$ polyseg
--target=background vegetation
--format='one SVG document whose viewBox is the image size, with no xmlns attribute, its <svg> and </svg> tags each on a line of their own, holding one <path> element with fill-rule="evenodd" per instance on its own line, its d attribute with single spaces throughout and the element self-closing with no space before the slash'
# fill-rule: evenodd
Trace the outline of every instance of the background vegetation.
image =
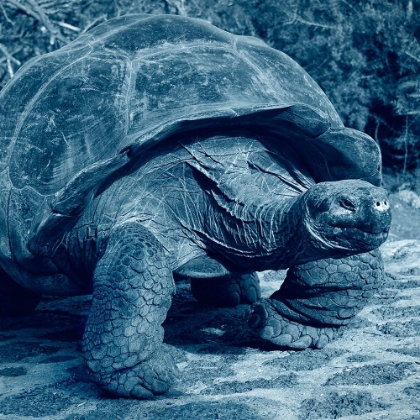
<svg viewBox="0 0 420 420">
<path fill-rule="evenodd" d="M 382 148 L 385 167 L 401 174 L 420 174 L 420 0 L 157 0 L 0 0 L 0 87 L 4 86 L 23 63 L 32 57 L 59 48 L 96 24 L 112 17 L 129 13 L 170 13 L 203 18 L 228 31 L 260 37 L 273 47 L 283 50 L 301 64 L 321 86 L 334 104 L 346 125 L 365 131 L 375 138 Z"/>
</svg>

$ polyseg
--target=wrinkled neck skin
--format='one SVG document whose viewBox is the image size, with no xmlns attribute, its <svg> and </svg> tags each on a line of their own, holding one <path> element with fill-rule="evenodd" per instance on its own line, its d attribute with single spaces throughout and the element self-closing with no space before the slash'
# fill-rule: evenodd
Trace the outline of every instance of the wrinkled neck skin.
<svg viewBox="0 0 420 420">
<path fill-rule="evenodd" d="M 289 256 L 289 267 L 325 258 L 339 258 L 354 255 L 361 251 L 343 247 L 341 247 L 337 244 L 328 243 L 317 230 L 309 213 L 307 203 L 308 194 L 300 195 L 293 205 L 293 212 L 299 214 L 299 220 L 296 224 L 296 228 L 293 237 L 289 238 L 288 246 L 293 250 Z"/>
<path fill-rule="evenodd" d="M 273 219 L 276 222 L 269 226 L 263 220 L 261 223 L 264 236 L 271 239 L 270 244 L 270 256 L 265 262 L 263 270 L 274 270 L 285 269 L 295 265 L 302 264 L 324 258 L 330 258 L 347 256 L 358 253 L 356 251 L 345 248 L 341 248 L 329 243 L 322 238 L 314 228 L 307 207 L 307 194 L 303 193 L 288 203 L 282 208 L 273 209 Z"/>
<path fill-rule="evenodd" d="M 324 258 L 349 256 L 358 253 L 357 251 L 338 247 L 327 242 L 313 228 L 306 204 L 306 192 L 296 197 L 279 203 L 273 201 L 258 206 L 255 211 L 247 213 L 246 222 L 237 220 L 230 214 L 225 213 L 218 217 L 218 213 L 211 215 L 207 214 L 206 220 L 215 220 L 219 227 L 217 238 L 213 235 L 207 243 L 212 250 L 225 257 L 236 265 L 244 268 L 258 271 L 267 270 L 278 270 Z M 220 237 L 220 233 L 227 233 L 224 239 Z"/>
<path fill-rule="evenodd" d="M 302 254 L 308 251 L 303 239 L 301 226 L 304 220 L 303 216 L 305 203 L 302 199 L 304 194 L 288 200 L 283 200 L 260 203 L 250 208 L 231 209 L 227 211 L 219 207 L 209 206 L 203 218 L 205 236 L 204 241 L 209 250 L 226 258 L 238 266 L 247 269 L 260 271 L 270 269 L 275 270 L 288 268 L 297 261 L 297 263 L 308 261 L 307 257 Z M 314 255 L 310 260 L 317 259 Z M 239 203 L 234 205 L 239 208 Z"/>
</svg>

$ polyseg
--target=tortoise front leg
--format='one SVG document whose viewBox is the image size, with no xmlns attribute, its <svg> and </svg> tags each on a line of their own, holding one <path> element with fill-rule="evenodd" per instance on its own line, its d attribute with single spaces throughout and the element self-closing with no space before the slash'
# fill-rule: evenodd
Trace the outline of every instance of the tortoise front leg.
<svg viewBox="0 0 420 420">
<path fill-rule="evenodd" d="M 340 259 L 324 259 L 293 267 L 288 270 L 287 276 L 279 291 L 275 292 L 269 299 L 262 299 L 255 305 L 253 314 L 250 319 L 250 326 L 256 329 L 261 337 L 279 346 L 297 349 L 303 349 L 308 347 L 322 348 L 334 338 L 339 327 L 348 324 L 351 320 L 365 305 L 367 300 L 372 294 L 374 289 L 378 287 L 383 277 L 383 263 L 378 249 L 370 252 Z"/>
<path fill-rule="evenodd" d="M 176 369 L 174 362 L 168 352 L 162 348 L 163 330 L 161 325 L 166 317 L 174 290 L 172 275 L 167 265 L 162 246 L 150 232 L 137 222 L 121 225 L 113 231 L 108 242 L 105 253 L 98 263 L 94 272 L 94 287 L 92 308 L 89 315 L 83 339 L 83 349 L 90 377 L 102 388 L 116 395 L 124 397 L 149 398 L 156 394 L 165 393 L 174 379 Z"/>
</svg>

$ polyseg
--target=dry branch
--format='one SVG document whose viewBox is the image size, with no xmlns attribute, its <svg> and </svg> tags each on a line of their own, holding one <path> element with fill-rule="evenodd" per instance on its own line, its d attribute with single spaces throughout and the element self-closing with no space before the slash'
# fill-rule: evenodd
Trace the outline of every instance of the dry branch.
<svg viewBox="0 0 420 420">
<path fill-rule="evenodd" d="M 4 45 L 0 43 L 0 50 L 4 55 L 6 60 L 8 73 L 11 78 L 14 76 L 14 71 L 12 66 L 12 62 L 13 62 L 19 66 L 21 65 L 20 61 L 13 57 L 13 56 Z"/>
<path fill-rule="evenodd" d="M 49 33 L 50 37 L 50 43 L 52 46 L 57 38 L 64 43 L 68 43 L 70 41 L 62 35 L 59 29 L 54 26 L 54 25 L 48 17 L 46 11 L 34 0 L 25 0 L 28 5 L 24 4 L 18 0 L 5 0 L 9 5 L 13 6 L 17 9 L 22 11 L 26 14 L 34 18 L 42 24 L 46 28 Z"/>
</svg>

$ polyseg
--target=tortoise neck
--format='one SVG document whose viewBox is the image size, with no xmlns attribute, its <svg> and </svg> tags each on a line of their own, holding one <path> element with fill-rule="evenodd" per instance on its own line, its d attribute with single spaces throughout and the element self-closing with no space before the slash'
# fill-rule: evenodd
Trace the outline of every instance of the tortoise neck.
<svg viewBox="0 0 420 420">
<path fill-rule="evenodd" d="M 279 205 L 274 205 L 267 209 L 267 213 L 256 219 L 260 222 L 259 230 L 261 234 L 266 251 L 266 257 L 262 256 L 263 269 L 277 270 L 281 269 L 285 269 L 295 265 L 302 264 L 322 258 L 326 257 L 325 250 L 319 247 L 314 239 L 312 230 L 310 228 L 311 219 L 308 213 L 306 201 L 307 196 L 306 192 Z"/>
<path fill-rule="evenodd" d="M 305 259 L 308 253 L 308 249 L 306 229 L 306 222 L 307 213 L 305 199 L 305 193 L 289 200 L 281 205 L 273 206 L 271 220 L 267 217 L 262 220 L 263 225 L 261 231 L 265 233 L 266 241 L 270 250 L 264 269 L 269 269 L 274 270 L 285 269 Z"/>
<path fill-rule="evenodd" d="M 269 269 L 284 269 L 290 266 L 290 260 L 294 259 L 294 255 L 303 249 L 300 243 L 298 227 L 302 224 L 301 195 L 288 200 L 268 201 L 252 208 L 246 209 L 246 216 L 243 208 L 241 218 L 236 217 L 233 212 L 223 214 L 222 218 L 217 218 L 217 237 L 213 233 L 206 237 L 209 247 L 242 268 L 259 271 Z M 213 215 L 208 215 L 208 220 L 218 216 L 218 211 Z"/>
</svg>

